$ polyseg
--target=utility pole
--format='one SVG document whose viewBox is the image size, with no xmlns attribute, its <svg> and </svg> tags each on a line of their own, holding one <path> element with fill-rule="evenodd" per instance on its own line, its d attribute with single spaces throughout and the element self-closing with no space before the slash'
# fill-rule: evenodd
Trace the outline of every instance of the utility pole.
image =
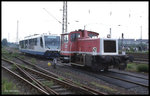
<svg viewBox="0 0 150 96">
<path fill-rule="evenodd" d="M 63 14 L 62 23 L 58 20 L 51 14 L 49 13 L 51 12 L 47 11 L 44 7 L 43 9 L 51 16 L 61 24 L 62 24 L 62 34 L 65 33 L 67 33 L 67 1 L 63 1 Z"/>
<path fill-rule="evenodd" d="M 64 1 L 63 4 L 63 16 L 62 23 L 63 21 L 62 26 L 62 34 L 65 33 L 67 33 L 67 1 Z"/>
<path fill-rule="evenodd" d="M 9 41 L 9 32 L 8 34 L 8 43 Z"/>
<path fill-rule="evenodd" d="M 19 21 L 17 19 L 17 29 L 16 40 L 16 44 L 18 44 L 18 25 Z"/>
<path fill-rule="evenodd" d="M 141 52 L 143 50 L 142 45 L 142 25 L 140 26 L 141 32 Z M 139 17 L 142 18 L 142 16 Z"/>
<path fill-rule="evenodd" d="M 142 24 L 141 27 L 141 52 L 143 50 L 142 45 Z"/>
<path fill-rule="evenodd" d="M 110 29 L 110 39 L 111 37 L 111 27 Z"/>
<path fill-rule="evenodd" d="M 123 45 L 124 34 L 122 32 L 122 45 L 121 43 L 122 47 L 123 49 L 124 43 Z"/>
<path fill-rule="evenodd" d="M 141 44 L 142 42 L 142 24 L 141 26 Z"/>
</svg>

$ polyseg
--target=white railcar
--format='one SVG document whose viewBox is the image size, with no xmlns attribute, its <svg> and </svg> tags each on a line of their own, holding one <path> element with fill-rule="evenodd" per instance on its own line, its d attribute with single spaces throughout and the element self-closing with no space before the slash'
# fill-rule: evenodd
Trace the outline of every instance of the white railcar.
<svg viewBox="0 0 150 96">
<path fill-rule="evenodd" d="M 40 35 L 35 35 L 26 37 L 24 40 L 19 41 L 19 49 L 21 52 L 35 55 L 41 55 L 47 58 L 54 58 L 59 56 L 60 48 L 60 36 L 55 35 L 51 35 L 44 34 Z"/>
</svg>

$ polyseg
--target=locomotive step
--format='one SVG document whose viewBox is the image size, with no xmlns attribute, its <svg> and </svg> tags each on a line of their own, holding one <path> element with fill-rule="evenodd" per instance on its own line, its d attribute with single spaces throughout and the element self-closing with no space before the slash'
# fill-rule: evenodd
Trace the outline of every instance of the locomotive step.
<svg viewBox="0 0 150 96">
<path fill-rule="evenodd" d="M 74 63 L 70 62 L 72 63 L 69 64 L 80 66 L 82 67 L 85 66 L 80 64 Z"/>
</svg>

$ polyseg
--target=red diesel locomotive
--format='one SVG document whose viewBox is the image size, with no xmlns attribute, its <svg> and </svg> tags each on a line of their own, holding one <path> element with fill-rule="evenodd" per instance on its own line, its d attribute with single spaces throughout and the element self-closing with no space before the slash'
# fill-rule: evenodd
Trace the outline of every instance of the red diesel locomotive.
<svg viewBox="0 0 150 96">
<path fill-rule="evenodd" d="M 69 33 L 61 34 L 61 60 L 66 63 L 70 63 L 71 65 L 75 65 L 80 66 L 89 67 L 96 71 L 102 70 L 107 71 L 110 66 L 111 66 L 114 68 L 125 69 L 127 65 L 127 60 L 129 59 L 127 55 L 118 54 L 118 41 L 117 39 L 107 38 L 98 38 L 99 33 L 94 32 L 85 30 L 77 30 L 79 31 L 74 31 Z"/>
</svg>

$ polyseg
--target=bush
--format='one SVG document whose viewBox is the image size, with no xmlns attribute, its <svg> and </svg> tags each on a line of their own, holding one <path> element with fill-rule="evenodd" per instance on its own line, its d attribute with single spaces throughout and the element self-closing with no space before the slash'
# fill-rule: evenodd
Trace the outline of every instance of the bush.
<svg viewBox="0 0 150 96">
<path fill-rule="evenodd" d="M 6 37 L 4 40 L 3 38 L 2 42 L 1 40 L 2 46 L 7 46 L 8 44 Z"/>
<path fill-rule="evenodd" d="M 142 72 L 148 72 L 148 65 L 142 64 L 137 66 L 137 71 Z"/>
</svg>

